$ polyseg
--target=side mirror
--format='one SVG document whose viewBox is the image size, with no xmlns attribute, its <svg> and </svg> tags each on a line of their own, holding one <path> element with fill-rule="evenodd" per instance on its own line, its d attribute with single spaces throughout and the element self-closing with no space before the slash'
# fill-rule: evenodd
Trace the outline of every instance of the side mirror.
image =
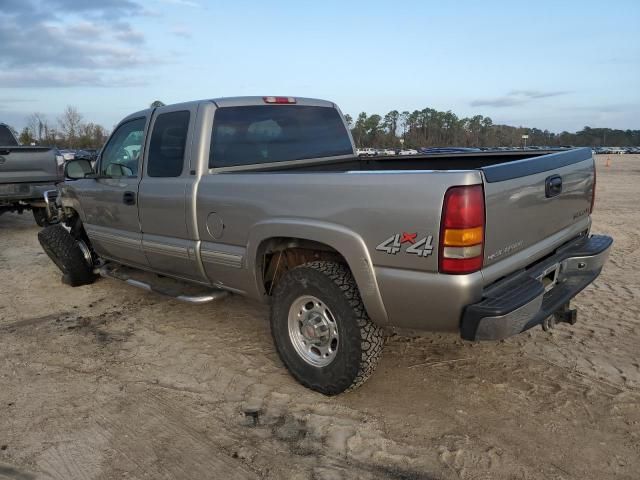
<svg viewBox="0 0 640 480">
<path fill-rule="evenodd" d="M 85 178 L 89 174 L 93 174 L 93 169 L 89 160 L 83 159 L 77 159 L 66 162 L 64 171 L 65 177 L 72 180 Z"/>
</svg>

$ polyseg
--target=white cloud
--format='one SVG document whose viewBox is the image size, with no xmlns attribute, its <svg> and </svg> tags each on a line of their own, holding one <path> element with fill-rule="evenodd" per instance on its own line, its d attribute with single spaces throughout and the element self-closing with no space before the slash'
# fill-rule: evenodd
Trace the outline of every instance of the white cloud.
<svg viewBox="0 0 640 480">
<path fill-rule="evenodd" d="M 527 90 L 512 90 L 509 94 L 500 97 L 474 100 L 469 104 L 474 107 L 485 106 L 500 108 L 521 105 L 535 100 L 569 94 L 571 92 L 565 91 L 551 91 Z"/>
<path fill-rule="evenodd" d="M 102 0 L 98 2 L 78 0 L 50 0 L 43 2 L 32 0 L 4 0 L 0 16 L 0 87 L 13 87 L 108 86 L 105 79 L 115 79 L 115 84 L 122 84 L 119 73 L 125 68 L 129 72 L 154 61 L 143 47 L 145 40 L 143 33 L 133 29 L 127 19 L 143 14 L 144 10 L 138 3 L 130 0 Z"/>
<path fill-rule="evenodd" d="M 160 0 L 162 3 L 175 5 L 184 6 L 192 8 L 197 8 L 201 7 L 201 4 L 195 1 L 191 0 Z"/>
<path fill-rule="evenodd" d="M 192 37 L 192 32 L 184 26 L 180 25 L 176 25 L 171 28 L 170 31 L 172 34 L 178 36 L 178 37 L 187 38 L 187 39 Z"/>
</svg>

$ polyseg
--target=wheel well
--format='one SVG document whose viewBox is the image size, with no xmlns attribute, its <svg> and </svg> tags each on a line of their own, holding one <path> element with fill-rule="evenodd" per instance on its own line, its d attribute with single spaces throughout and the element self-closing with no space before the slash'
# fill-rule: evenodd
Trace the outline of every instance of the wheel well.
<svg viewBox="0 0 640 480">
<path fill-rule="evenodd" d="M 83 225 L 80 216 L 77 211 L 67 206 L 64 210 L 64 217 L 63 222 L 65 226 L 69 228 L 70 232 L 75 239 L 81 240 L 92 250 L 90 242 Z"/>
<path fill-rule="evenodd" d="M 343 264 L 349 268 L 347 261 L 339 252 L 332 247 L 323 243 L 310 240 L 287 237 L 278 237 L 263 241 L 258 250 L 257 267 L 264 290 L 267 295 L 271 295 L 273 288 L 286 272 L 300 265 L 316 260 L 332 261 L 338 263 Z"/>
</svg>

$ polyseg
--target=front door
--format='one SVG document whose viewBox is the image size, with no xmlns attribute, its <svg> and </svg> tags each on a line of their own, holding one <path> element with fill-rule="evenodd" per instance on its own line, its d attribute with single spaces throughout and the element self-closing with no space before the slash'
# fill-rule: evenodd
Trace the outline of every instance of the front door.
<svg viewBox="0 0 640 480">
<path fill-rule="evenodd" d="M 83 198 L 82 204 L 85 217 L 84 226 L 94 248 L 99 255 L 117 260 L 135 266 L 148 267 L 148 262 L 142 248 L 141 232 L 138 211 L 138 191 L 141 175 L 141 163 L 144 135 L 147 117 L 139 117 L 120 124 L 111 136 L 99 159 L 96 179 L 85 179 L 74 184 L 74 188 L 81 191 Z"/>
</svg>

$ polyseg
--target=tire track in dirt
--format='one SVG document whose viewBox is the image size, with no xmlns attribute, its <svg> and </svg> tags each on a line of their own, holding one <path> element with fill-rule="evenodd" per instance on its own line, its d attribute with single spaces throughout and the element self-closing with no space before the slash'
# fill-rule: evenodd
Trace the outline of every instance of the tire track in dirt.
<svg viewBox="0 0 640 480">
<path fill-rule="evenodd" d="M 172 445 L 173 455 L 200 458 L 208 450 L 227 451 L 227 458 L 243 457 L 233 463 L 248 461 L 257 472 L 271 471 L 274 451 L 296 459 L 297 466 L 305 465 L 312 476 L 329 478 L 349 473 L 348 478 L 435 478 L 425 473 L 438 465 L 423 461 L 421 449 L 387 439 L 378 427 L 364 416 L 346 408 L 337 408 L 327 397 L 301 390 L 280 366 L 266 335 L 261 337 L 259 344 L 250 345 L 254 350 L 262 345 L 269 356 L 246 355 L 247 343 L 238 341 L 238 331 L 231 322 L 216 323 L 215 336 L 204 337 L 199 324 L 200 338 L 192 338 L 190 322 L 169 320 L 163 305 L 152 307 L 153 329 L 146 330 L 148 320 L 138 321 L 133 335 L 116 341 L 129 322 L 128 314 L 87 317 L 66 317 L 61 321 L 37 322 L 28 335 L 36 342 L 63 332 L 51 346 L 51 355 L 68 352 L 79 339 L 84 344 L 80 350 L 89 349 L 94 341 L 102 345 L 89 370 L 61 361 L 41 360 L 36 364 L 51 371 L 81 374 L 97 374 L 105 381 L 123 384 L 123 399 L 109 415 L 110 406 L 100 406 L 100 414 L 92 415 L 100 428 L 108 433 L 111 468 L 116 469 L 123 463 L 122 453 L 136 451 L 136 458 L 154 458 L 151 452 L 162 451 L 169 438 L 181 438 L 181 446 Z M 39 465 L 54 473 L 51 478 L 83 478 L 84 473 L 76 468 L 72 455 L 63 456 L 64 449 L 58 446 L 39 459 Z M 181 410 L 205 416 L 194 403 L 206 406 L 206 418 L 201 425 L 211 424 L 209 430 L 219 432 L 210 437 L 195 436 Z M 197 479 L 203 472 L 194 467 L 188 472 L 179 472 L 185 463 L 153 461 L 156 474 L 176 476 L 186 473 Z M 131 463 L 129 472 L 141 478 L 154 478 L 141 473 L 155 471 L 148 465 L 137 466 Z M 248 409 L 260 411 L 258 425 L 253 425 L 242 413 Z M 97 325 L 110 341 L 100 342 L 94 331 Z M 121 418 L 136 418 L 134 428 Z M 150 440 L 135 447 L 140 435 Z M 212 464 L 200 461 L 201 468 L 213 468 Z M 285 476 L 291 473 L 288 467 L 279 471 Z M 241 321 L 255 323 L 248 316 Z M 180 357 L 179 369 L 174 363 Z"/>
</svg>

